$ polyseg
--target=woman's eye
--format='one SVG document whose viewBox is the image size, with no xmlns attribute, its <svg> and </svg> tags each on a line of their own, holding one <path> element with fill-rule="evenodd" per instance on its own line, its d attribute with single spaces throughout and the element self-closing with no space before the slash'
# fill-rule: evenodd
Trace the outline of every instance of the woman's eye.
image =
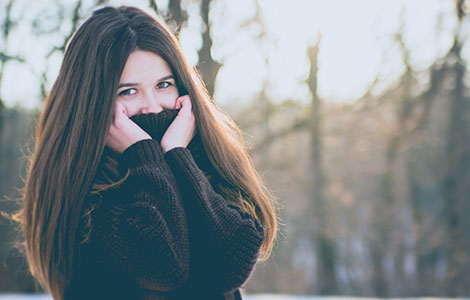
<svg viewBox="0 0 470 300">
<path fill-rule="evenodd" d="M 164 89 L 169 87 L 170 85 L 171 87 L 171 83 L 169 82 L 161 82 L 157 84 L 156 87 L 158 89 Z"/>
<path fill-rule="evenodd" d="M 119 93 L 120 96 L 129 95 L 133 95 L 137 92 L 136 91 L 134 88 L 132 88 L 124 90 Z"/>
</svg>

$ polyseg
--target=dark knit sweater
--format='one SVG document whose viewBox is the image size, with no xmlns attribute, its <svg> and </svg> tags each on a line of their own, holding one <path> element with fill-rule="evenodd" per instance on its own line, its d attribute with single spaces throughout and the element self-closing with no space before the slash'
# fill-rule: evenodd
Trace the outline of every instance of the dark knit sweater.
<svg viewBox="0 0 470 300">
<path fill-rule="evenodd" d="M 164 153 L 160 145 L 160 139 L 179 110 L 169 110 L 156 114 L 139 115 L 132 118 L 135 122 L 151 135 L 152 139 L 140 141 L 131 146 L 118 158 L 119 168 L 122 172 L 130 171 L 129 177 L 117 188 L 108 190 L 99 196 L 93 195 L 86 198 L 85 207 L 95 206 L 88 221 L 81 223 L 81 231 L 87 232 L 86 222 L 90 222 L 89 239 L 80 245 L 76 267 L 66 299 L 241 299 L 240 288 L 252 273 L 265 237 L 264 228 L 255 218 L 235 207 L 229 206 L 217 187 L 222 181 L 207 159 L 198 134 L 193 139 L 188 148 L 178 147 Z"/>
</svg>

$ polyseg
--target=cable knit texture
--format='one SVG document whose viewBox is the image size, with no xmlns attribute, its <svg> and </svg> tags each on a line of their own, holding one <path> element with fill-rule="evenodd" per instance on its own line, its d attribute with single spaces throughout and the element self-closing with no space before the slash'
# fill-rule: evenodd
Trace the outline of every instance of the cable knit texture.
<svg viewBox="0 0 470 300">
<path fill-rule="evenodd" d="M 88 217 L 83 218 L 79 232 L 90 232 L 89 239 L 80 244 L 71 286 L 65 299 L 242 299 L 239 288 L 247 281 L 255 266 L 261 245 L 265 238 L 264 228 L 256 219 L 234 207 L 229 206 L 217 187 L 222 180 L 211 165 L 204 150 L 198 132 L 187 148 L 178 147 L 164 153 L 160 145 L 162 136 L 180 110 L 167 110 L 160 113 L 134 116 L 130 118 L 151 135 L 152 139 L 139 141 L 128 148 L 118 159 L 120 173 L 130 171 L 129 177 L 117 188 L 108 190 L 98 195 L 90 195 L 86 199 L 84 210 L 85 217 L 87 209 L 94 207 Z M 85 226 L 89 221 L 91 226 Z"/>
</svg>

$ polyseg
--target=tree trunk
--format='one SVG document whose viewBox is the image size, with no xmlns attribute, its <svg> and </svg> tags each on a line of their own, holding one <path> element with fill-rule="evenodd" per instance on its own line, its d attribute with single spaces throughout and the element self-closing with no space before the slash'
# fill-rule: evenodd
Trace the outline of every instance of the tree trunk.
<svg viewBox="0 0 470 300">
<path fill-rule="evenodd" d="M 444 194 L 446 199 L 445 214 L 447 229 L 447 276 L 446 293 L 450 296 L 464 296 L 469 294 L 469 284 L 470 280 L 468 271 L 470 266 L 470 241 L 468 223 L 468 217 L 470 213 L 469 199 L 470 176 L 470 134 L 469 130 L 470 118 L 469 99 L 465 97 L 464 77 L 465 73 L 465 65 L 460 55 L 461 51 L 461 45 L 457 38 L 450 53 L 453 67 L 450 71 L 454 76 L 454 87 L 450 95 L 447 141 L 447 146 L 445 150 L 446 155 L 447 171 L 443 183 Z"/>
<path fill-rule="evenodd" d="M 322 295 L 338 293 L 337 279 L 335 273 L 336 248 L 335 243 L 334 229 L 330 226 L 332 221 L 329 216 L 328 202 L 324 194 L 324 187 L 326 182 L 322 162 L 321 111 L 321 102 L 317 92 L 318 55 L 320 39 L 318 39 L 317 44 L 308 48 L 308 55 L 310 63 L 310 72 L 308 80 L 308 85 L 312 95 L 310 124 L 311 140 L 312 176 L 313 174 L 312 182 L 311 195 L 313 207 L 308 210 L 313 214 L 308 216 L 316 228 L 312 231 L 317 263 L 316 291 Z"/>
<path fill-rule="evenodd" d="M 204 31 L 202 35 L 202 46 L 198 53 L 199 56 L 198 69 L 206 85 L 206 87 L 210 95 L 213 96 L 215 88 L 215 81 L 219 70 L 222 65 L 214 60 L 213 60 L 211 52 L 212 44 L 213 43 L 211 38 L 210 31 L 211 25 L 209 19 L 209 7 L 212 0 L 202 0 L 201 5 L 201 16 L 204 23 Z"/>
</svg>

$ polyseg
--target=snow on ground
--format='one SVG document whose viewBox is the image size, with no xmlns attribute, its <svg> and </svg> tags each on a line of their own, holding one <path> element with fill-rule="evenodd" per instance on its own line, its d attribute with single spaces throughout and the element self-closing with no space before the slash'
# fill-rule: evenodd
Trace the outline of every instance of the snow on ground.
<svg viewBox="0 0 470 300">
<path fill-rule="evenodd" d="M 46 295 L 36 295 L 16 294 L 0 294 L 0 300 L 50 300 L 52 299 L 50 296 Z"/>
<path fill-rule="evenodd" d="M 367 298 L 331 296 L 326 297 L 314 296 L 297 296 L 291 295 L 269 294 L 258 294 L 254 295 L 243 295 L 243 300 L 378 300 L 381 298 Z M 52 300 L 52 298 L 48 295 L 41 294 L 37 295 L 17 294 L 0 294 L 0 300 Z M 387 300 L 470 300 L 470 298 L 432 298 L 428 297 L 426 298 L 387 298 Z"/>
</svg>

